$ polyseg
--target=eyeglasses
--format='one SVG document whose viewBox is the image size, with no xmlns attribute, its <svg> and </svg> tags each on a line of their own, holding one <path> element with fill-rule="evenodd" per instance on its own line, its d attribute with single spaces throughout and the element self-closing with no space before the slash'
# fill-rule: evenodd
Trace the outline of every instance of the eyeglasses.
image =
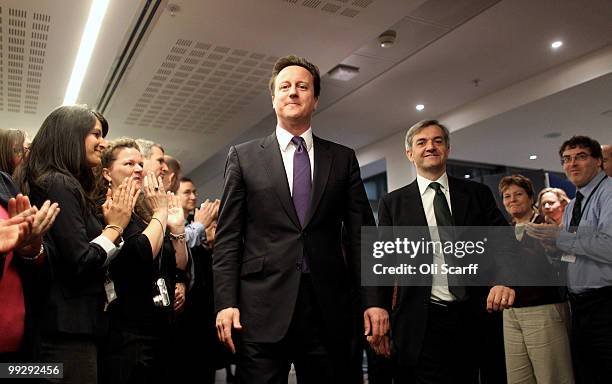
<svg viewBox="0 0 612 384">
<path fill-rule="evenodd" d="M 25 155 L 29 153 L 30 152 L 30 148 L 25 146 L 23 147 L 17 147 L 13 148 L 13 153 L 16 155 Z"/>
<path fill-rule="evenodd" d="M 579 153 L 574 156 L 562 156 L 560 161 L 562 165 L 564 165 L 573 161 L 580 162 L 584 162 L 592 155 L 582 152 L 580 153 Z"/>
</svg>

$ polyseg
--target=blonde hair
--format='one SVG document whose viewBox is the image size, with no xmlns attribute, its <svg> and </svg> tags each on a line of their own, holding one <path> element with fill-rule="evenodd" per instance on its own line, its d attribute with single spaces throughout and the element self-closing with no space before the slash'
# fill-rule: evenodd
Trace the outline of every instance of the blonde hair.
<svg viewBox="0 0 612 384">
<path fill-rule="evenodd" d="M 541 190 L 538 195 L 537 200 L 537 207 L 539 212 L 543 215 L 541 201 L 544 194 L 549 193 L 549 192 L 555 194 L 563 207 L 567 206 L 569 204 L 570 200 L 567 195 L 563 190 L 559 188 L 548 187 Z"/>
</svg>

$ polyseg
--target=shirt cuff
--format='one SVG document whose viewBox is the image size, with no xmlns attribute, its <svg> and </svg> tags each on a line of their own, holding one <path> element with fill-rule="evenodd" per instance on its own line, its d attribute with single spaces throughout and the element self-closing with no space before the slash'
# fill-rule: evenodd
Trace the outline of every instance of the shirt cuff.
<svg viewBox="0 0 612 384">
<path fill-rule="evenodd" d="M 205 233 L 203 224 L 197 222 L 193 222 L 186 225 L 185 229 L 186 235 L 186 240 L 188 248 L 192 248 L 201 244 L 204 238 L 205 240 Z"/>
<path fill-rule="evenodd" d="M 124 243 L 123 239 L 117 247 L 113 242 L 103 235 L 102 234 L 97 237 L 90 242 L 94 243 L 102 247 L 106 253 L 107 257 L 103 265 L 103 266 L 107 267 L 110 263 L 120 251 Z"/>
<path fill-rule="evenodd" d="M 198 222 L 194 222 L 189 224 L 198 234 L 201 237 L 205 230 L 203 224 Z"/>
</svg>

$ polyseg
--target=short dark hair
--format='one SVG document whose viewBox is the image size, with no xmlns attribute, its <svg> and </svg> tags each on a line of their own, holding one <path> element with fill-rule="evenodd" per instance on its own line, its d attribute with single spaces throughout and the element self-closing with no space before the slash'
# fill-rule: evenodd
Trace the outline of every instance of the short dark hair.
<svg viewBox="0 0 612 384">
<path fill-rule="evenodd" d="M 164 158 L 167 165 L 170 171 L 175 173 L 178 177 L 180 174 L 182 169 L 181 164 L 177 159 L 169 155 L 165 155 Z"/>
<path fill-rule="evenodd" d="M 500 181 L 498 186 L 499 192 L 502 197 L 505 190 L 512 185 L 515 185 L 525 190 L 532 203 L 534 202 L 534 189 L 532 181 L 528 178 L 520 174 L 516 174 L 503 177 Z"/>
<path fill-rule="evenodd" d="M 187 177 L 181 177 L 180 181 L 181 183 L 184 182 L 191 182 L 193 185 L 193 180 Z"/>
<path fill-rule="evenodd" d="M 274 90 L 275 82 L 276 78 L 281 71 L 285 68 L 291 66 L 299 66 L 304 68 L 310 72 L 313 78 L 314 91 L 314 95 L 317 99 L 320 94 L 320 75 L 318 67 L 307 60 L 305 58 L 294 55 L 290 55 L 281 58 L 277 60 L 273 68 L 271 77 L 269 81 L 269 86 L 271 95 L 274 95 Z"/>
<path fill-rule="evenodd" d="M 559 156 L 562 157 L 565 150 L 569 149 L 573 149 L 578 147 L 588 149 L 590 150 L 590 155 L 594 158 L 603 160 L 603 156 L 601 147 L 598 141 L 586 136 L 573 136 L 562 144 L 559 151 Z"/>
<path fill-rule="evenodd" d="M 171 184 L 168 189 L 172 192 L 176 193 L 180 186 L 181 169 L 182 169 L 180 162 L 175 158 L 169 155 L 165 155 L 164 158 L 166 164 L 170 172 L 168 173 L 174 173 L 174 178 Z"/>
<path fill-rule="evenodd" d="M 416 123 L 408 129 L 405 140 L 405 150 L 412 150 L 412 141 L 415 135 L 425 128 L 436 125 L 442 129 L 443 133 L 444 140 L 447 148 L 451 147 L 450 146 L 450 136 L 448 128 L 440 123 L 436 120 L 430 119 L 432 120 L 423 120 Z"/>
</svg>

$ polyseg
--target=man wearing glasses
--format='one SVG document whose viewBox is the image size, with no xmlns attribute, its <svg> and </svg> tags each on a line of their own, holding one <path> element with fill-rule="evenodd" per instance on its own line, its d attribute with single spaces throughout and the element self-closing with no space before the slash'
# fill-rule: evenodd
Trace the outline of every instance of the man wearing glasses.
<svg viewBox="0 0 612 384">
<path fill-rule="evenodd" d="M 548 235 L 544 235 L 545 225 L 533 225 L 526 230 L 534 237 L 556 239 L 556 244 L 562 253 L 561 260 L 568 264 L 567 278 L 572 314 L 572 349 L 577 383 L 609 383 L 612 372 L 612 180 L 602 169 L 602 151 L 598 142 L 586 136 L 575 136 L 562 144 L 559 152 L 566 177 L 577 187 L 576 197 L 568 204 L 563 217 L 563 227 L 556 234 L 552 230 Z"/>
<path fill-rule="evenodd" d="M 188 178 L 182 177 L 177 191 L 187 222 L 185 229 L 186 241 L 192 255 L 192 263 L 193 285 L 186 295 L 183 313 L 176 320 L 176 334 L 175 339 L 177 350 L 190 351 L 197 350 L 198 353 L 177 354 L 175 364 L 181 364 L 182 368 L 176 372 L 174 378 L 176 382 L 190 382 L 193 377 L 199 377 L 200 384 L 210 384 L 215 382 L 215 373 L 217 365 L 226 357 L 216 337 L 214 305 L 213 300 L 212 265 L 212 254 L 219 206 L 220 200 L 211 201 L 207 199 L 201 205 L 197 204 L 198 192 L 192 180 Z"/>
</svg>

